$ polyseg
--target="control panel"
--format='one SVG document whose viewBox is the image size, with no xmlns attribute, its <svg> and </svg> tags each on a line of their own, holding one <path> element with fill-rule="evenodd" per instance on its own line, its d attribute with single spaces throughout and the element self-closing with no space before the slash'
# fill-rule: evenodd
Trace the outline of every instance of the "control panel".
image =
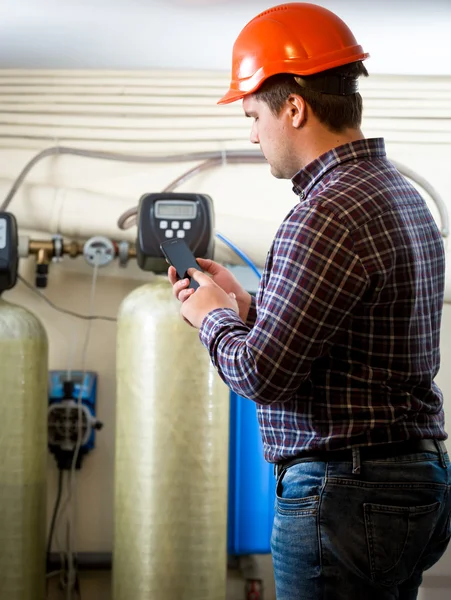
<svg viewBox="0 0 451 600">
<path fill-rule="evenodd" d="M 19 259 L 18 250 L 18 238 L 17 223 L 15 217 L 10 213 L 4 212 L 0 212 L 0 294 L 5 291 L 14 287 L 17 281 L 18 263 Z"/>
<path fill-rule="evenodd" d="M 210 196 L 202 194 L 167 192 L 169 193 L 152 193 L 143 195 L 140 200 L 138 208 L 137 262 L 141 269 L 158 272 L 165 272 L 168 267 L 160 248 L 160 242 L 178 238 L 185 241 L 196 257 L 207 258 L 212 258 L 214 249 L 214 222 L 213 203 Z"/>
</svg>

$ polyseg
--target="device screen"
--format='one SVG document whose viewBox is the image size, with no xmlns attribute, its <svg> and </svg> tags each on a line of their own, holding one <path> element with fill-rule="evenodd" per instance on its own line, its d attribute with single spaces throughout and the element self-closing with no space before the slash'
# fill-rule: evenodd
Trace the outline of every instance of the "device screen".
<svg viewBox="0 0 451 600">
<path fill-rule="evenodd" d="M 181 202 L 177 202 L 173 200 L 169 201 L 160 200 L 155 203 L 155 217 L 161 219 L 195 219 L 197 212 L 196 203 L 187 201 Z M 152 219 L 152 212 L 151 217 Z"/>
<path fill-rule="evenodd" d="M 177 274 L 180 279 L 187 277 L 190 279 L 190 283 L 189 288 L 196 289 L 200 286 L 194 279 L 189 278 L 187 272 L 191 267 L 201 270 L 199 265 L 196 261 L 194 256 L 186 243 L 183 239 L 173 239 L 161 243 L 160 247 L 163 253 L 171 265 L 175 267 Z"/>
</svg>

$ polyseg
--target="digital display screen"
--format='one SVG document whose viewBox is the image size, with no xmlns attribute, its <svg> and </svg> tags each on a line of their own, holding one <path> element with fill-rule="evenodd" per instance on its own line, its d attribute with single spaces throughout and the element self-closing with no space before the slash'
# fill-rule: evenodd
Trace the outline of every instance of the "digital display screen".
<svg viewBox="0 0 451 600">
<path fill-rule="evenodd" d="M 159 201 L 155 203 L 155 214 L 157 218 L 168 219 L 194 219 L 196 216 L 196 204 L 193 202 Z"/>
</svg>

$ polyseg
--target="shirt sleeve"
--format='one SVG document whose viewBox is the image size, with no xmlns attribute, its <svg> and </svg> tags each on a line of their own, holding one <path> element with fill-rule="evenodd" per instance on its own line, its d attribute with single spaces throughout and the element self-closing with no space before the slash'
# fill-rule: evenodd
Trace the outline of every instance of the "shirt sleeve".
<svg viewBox="0 0 451 600">
<path fill-rule="evenodd" d="M 256 306 L 256 299 L 254 295 L 251 295 L 251 302 L 246 320 L 246 324 L 250 329 L 254 326 L 256 319 L 257 315 Z"/>
<path fill-rule="evenodd" d="M 299 387 L 309 376 L 313 361 L 326 353 L 344 320 L 351 315 L 355 305 L 364 293 L 368 282 L 368 277 L 357 254 L 349 231 L 331 212 L 320 205 L 295 210 L 279 229 L 264 275 L 264 280 L 257 299 L 257 317 L 251 329 L 230 309 L 212 311 L 205 317 L 200 330 L 200 339 L 209 351 L 211 359 L 221 377 L 233 391 L 260 404 L 290 401 Z"/>
</svg>

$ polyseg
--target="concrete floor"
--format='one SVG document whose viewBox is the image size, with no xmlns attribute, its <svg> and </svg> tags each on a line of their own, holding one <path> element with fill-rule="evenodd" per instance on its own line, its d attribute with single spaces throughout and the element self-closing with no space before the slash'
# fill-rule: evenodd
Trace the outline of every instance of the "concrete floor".
<svg viewBox="0 0 451 600">
<path fill-rule="evenodd" d="M 80 581 L 82 596 L 82 600 L 112 600 L 111 579 L 111 573 L 106 571 L 102 572 L 86 571 L 81 573 L 80 577 Z M 260 571 L 264 580 L 264 595 L 262 600 L 276 600 L 272 570 L 271 557 L 267 555 L 256 557 Z M 245 586 L 243 579 L 239 571 L 229 569 L 227 581 L 227 593 L 226 600 L 245 600 L 245 594 L 244 590 Z M 66 593 L 58 588 L 58 578 L 54 578 L 50 583 L 48 600 L 66 600 Z M 74 594 L 71 600 L 78 600 Z"/>
<path fill-rule="evenodd" d="M 419 593 L 418 600 L 451 600 L 451 588 L 422 588 Z"/>
<path fill-rule="evenodd" d="M 111 583 L 110 572 L 84 572 L 81 577 L 82 595 L 82 600 L 112 600 Z M 418 600 L 451 600 L 451 587 L 441 587 L 439 586 L 451 583 L 449 578 L 430 577 L 425 579 L 425 585 L 420 590 Z M 245 600 L 244 589 L 244 584 L 239 572 L 233 570 L 228 572 L 227 589 L 227 600 Z M 274 583 L 270 566 L 270 557 L 258 557 L 261 565 L 264 569 L 264 595 L 263 600 L 276 600 L 274 587 Z M 51 591 L 48 600 L 66 600 L 66 594 L 62 591 L 58 590 L 55 580 L 51 586 Z M 78 600 L 75 597 L 71 600 Z"/>
</svg>

